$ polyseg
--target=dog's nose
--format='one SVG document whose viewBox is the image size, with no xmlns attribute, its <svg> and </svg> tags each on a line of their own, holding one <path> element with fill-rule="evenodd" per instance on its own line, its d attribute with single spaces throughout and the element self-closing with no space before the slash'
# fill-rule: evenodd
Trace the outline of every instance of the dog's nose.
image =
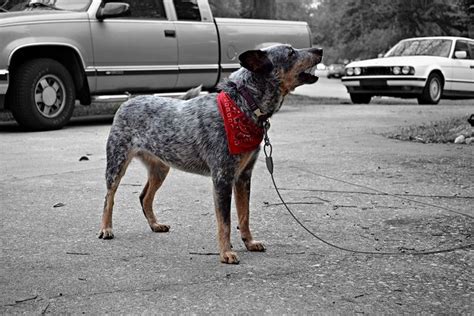
<svg viewBox="0 0 474 316">
<path fill-rule="evenodd" d="M 319 56 L 323 56 L 323 49 L 319 48 L 311 48 L 309 51 L 314 54 Z"/>
</svg>

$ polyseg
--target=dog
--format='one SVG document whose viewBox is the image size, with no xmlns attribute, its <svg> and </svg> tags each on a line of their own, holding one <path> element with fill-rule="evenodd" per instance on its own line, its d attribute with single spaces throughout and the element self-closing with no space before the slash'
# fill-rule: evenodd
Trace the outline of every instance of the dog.
<svg viewBox="0 0 474 316">
<path fill-rule="evenodd" d="M 259 154 L 264 122 L 280 109 L 286 95 L 302 84 L 313 84 L 319 79 L 309 71 L 321 61 L 323 52 L 318 48 L 296 49 L 288 45 L 276 45 L 260 50 L 249 50 L 238 56 L 242 67 L 217 86 L 219 93 L 212 93 L 183 100 L 153 96 L 138 96 L 123 103 L 115 115 L 106 146 L 106 185 L 107 191 L 99 234 L 99 238 L 111 240 L 114 236 L 112 229 L 112 215 L 115 193 L 130 161 L 135 157 L 141 160 L 148 169 L 148 179 L 139 198 L 143 212 L 153 232 L 169 232 L 170 226 L 158 222 L 152 207 L 155 195 L 172 167 L 188 172 L 212 177 L 220 259 L 222 263 L 237 264 L 239 260 L 230 243 L 231 223 L 231 200 L 233 191 L 238 217 L 238 225 L 243 242 L 249 251 L 264 252 L 266 246 L 254 239 L 249 228 L 249 205 L 252 171 Z"/>
</svg>

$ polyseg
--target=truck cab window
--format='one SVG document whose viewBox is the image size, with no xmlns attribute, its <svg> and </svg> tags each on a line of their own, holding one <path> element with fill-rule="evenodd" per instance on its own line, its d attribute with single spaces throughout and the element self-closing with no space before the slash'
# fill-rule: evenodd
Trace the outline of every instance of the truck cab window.
<svg viewBox="0 0 474 316">
<path fill-rule="evenodd" d="M 182 20 L 201 21 L 201 16 L 197 2 L 197 0 L 173 0 L 177 15 L 178 20 Z"/>
<path fill-rule="evenodd" d="M 130 14 L 127 18 L 140 19 L 166 19 L 166 15 L 165 10 L 163 4 L 163 0 L 126 0 L 125 2 L 130 5 Z M 115 2 L 113 0 L 105 2 Z"/>
</svg>

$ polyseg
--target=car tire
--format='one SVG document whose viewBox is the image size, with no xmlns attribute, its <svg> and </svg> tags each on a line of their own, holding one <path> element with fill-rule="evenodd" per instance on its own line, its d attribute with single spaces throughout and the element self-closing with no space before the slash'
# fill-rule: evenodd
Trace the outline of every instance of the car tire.
<svg viewBox="0 0 474 316">
<path fill-rule="evenodd" d="M 368 94 L 357 94 L 351 93 L 350 95 L 351 101 L 355 104 L 369 104 L 371 100 L 372 96 Z"/>
<path fill-rule="evenodd" d="M 52 59 L 41 58 L 28 61 L 18 67 L 11 78 L 11 92 L 9 96 L 9 106 L 16 121 L 23 127 L 30 130 L 50 130 L 59 129 L 69 122 L 74 109 L 75 99 L 75 89 L 73 80 L 68 70 L 60 63 Z"/>
<path fill-rule="evenodd" d="M 443 81 L 442 76 L 436 73 L 432 73 L 428 78 L 425 86 L 422 93 L 418 98 L 418 104 L 438 104 L 441 98 L 443 91 Z"/>
</svg>

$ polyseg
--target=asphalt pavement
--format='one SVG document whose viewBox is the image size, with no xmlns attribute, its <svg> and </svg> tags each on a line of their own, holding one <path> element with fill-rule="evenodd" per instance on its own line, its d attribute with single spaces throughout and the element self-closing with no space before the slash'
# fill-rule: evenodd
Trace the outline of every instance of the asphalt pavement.
<svg viewBox="0 0 474 316">
<path fill-rule="evenodd" d="M 80 120 L 59 131 L 26 133 L 9 123 L 0 123 L 0 244 L 0 314 L 316 314 L 471 314 L 473 309 L 473 250 L 468 249 L 423 256 L 403 254 L 407 252 L 454 248 L 472 243 L 474 187 L 473 157 L 474 147 L 468 145 L 411 143 L 388 139 L 383 134 L 400 126 L 425 123 L 472 112 L 472 106 L 363 105 L 329 105 L 285 106 L 272 120 L 271 137 L 275 167 L 275 178 L 284 198 L 302 223 L 321 237 L 343 247 L 374 252 L 397 252 L 401 255 L 366 255 L 337 250 L 317 240 L 301 228 L 283 208 L 273 188 L 262 157 L 258 160 L 252 181 L 251 224 L 255 238 L 265 241 L 266 253 L 249 253 L 239 239 L 234 210 L 232 242 L 242 262 L 238 265 L 221 265 L 217 255 L 216 227 L 210 179 L 173 170 L 158 193 L 154 206 L 160 220 L 172 226 L 169 233 L 152 233 L 142 213 L 138 198 L 147 174 L 139 162 L 132 162 L 117 193 L 114 214 L 115 240 L 101 240 L 97 238 L 104 197 L 105 143 L 111 120 Z"/>
</svg>

